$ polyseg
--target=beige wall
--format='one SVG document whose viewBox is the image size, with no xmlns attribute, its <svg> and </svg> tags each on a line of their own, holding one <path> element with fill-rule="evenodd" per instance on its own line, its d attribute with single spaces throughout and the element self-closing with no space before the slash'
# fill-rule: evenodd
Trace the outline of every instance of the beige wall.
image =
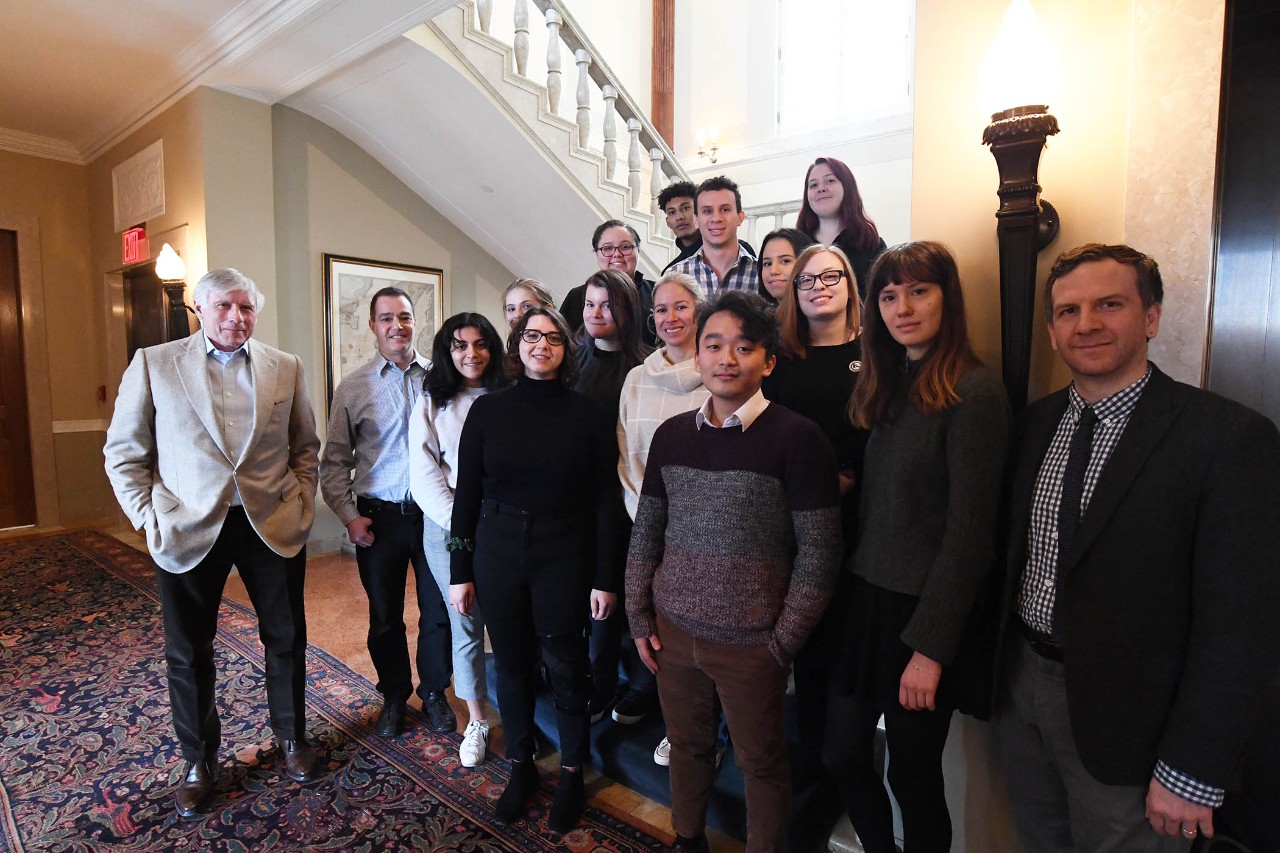
<svg viewBox="0 0 1280 853">
<path fill-rule="evenodd" d="M 273 346 L 279 344 L 278 328 L 284 318 L 271 307 L 277 302 L 271 106 L 211 89 L 199 89 L 205 212 L 205 234 L 208 268 L 233 267 L 248 275 L 265 294 L 267 309 L 261 314 L 254 337 Z M 198 276 L 187 279 L 194 284 Z"/>
<path fill-rule="evenodd" d="M 105 381 L 99 353 L 101 340 L 100 303 L 93 280 L 88 207 L 87 170 L 84 166 L 0 151 L 0 227 L 19 227 L 19 254 L 31 249 L 37 258 L 20 257 L 24 308 L 24 350 L 28 372 L 28 407 L 32 428 L 33 464 L 37 498 L 37 521 L 41 526 L 72 525 L 100 521 L 111 514 L 104 501 L 108 493 L 102 472 L 100 423 L 110 408 L 97 400 L 97 387 Z"/>
<path fill-rule="evenodd" d="M 104 332 L 101 358 L 105 361 L 108 399 L 113 401 L 127 361 L 122 307 L 120 237 L 114 226 L 112 169 L 159 139 L 163 140 L 166 212 L 146 222 L 149 234 L 160 234 L 186 225 L 186 249 L 183 258 L 187 267 L 187 281 L 192 284 L 208 269 L 205 233 L 205 172 L 201 122 L 203 89 L 189 95 L 101 155 L 88 166 L 91 243 L 93 254 L 93 287 L 98 296 Z"/>
<path fill-rule="evenodd" d="M 1040 285 L 1058 252 L 1088 241 L 1128 242 L 1153 255 L 1162 265 L 1168 290 L 1161 337 L 1152 347 L 1153 357 L 1183 381 L 1198 382 L 1207 328 L 1208 277 L 1211 266 L 1214 172 L 1223 21 L 1222 5 L 1211 0 L 1181 0 L 1171 5 L 1157 0 L 1085 0 L 1072 4 L 1035 4 L 1038 18 L 1063 53 L 1063 82 L 1059 103 L 1050 105 L 1062 132 L 1050 138 L 1041 159 L 1040 182 L 1063 219 L 1061 234 L 1039 257 Z M 917 81 L 911 225 L 912 239 L 943 239 L 957 252 L 978 353 L 993 366 L 999 363 L 998 247 L 995 236 L 997 170 L 992 156 L 979 141 L 988 117 L 977 104 L 978 73 L 1008 0 L 985 0 L 960 6 L 940 0 L 920 0 L 917 11 Z M 1032 400 L 1066 383 L 1070 377 L 1050 349 L 1043 325 L 1036 323 L 1030 392 Z"/>
<path fill-rule="evenodd" d="M 302 357 L 322 434 L 326 423 L 325 340 L 322 253 L 329 253 L 442 268 L 445 282 L 444 315 L 471 309 L 485 314 L 497 325 L 501 320 L 499 305 L 502 288 L 515 276 L 360 148 L 326 125 L 285 106 L 273 108 L 273 128 L 277 278 L 281 347 Z M 336 549 L 342 533 L 339 522 L 325 507 L 319 507 L 310 546 L 313 554 Z"/>
<path fill-rule="evenodd" d="M 1126 241 L 1159 260 L 1166 291 L 1160 334 L 1150 347 L 1151 358 L 1173 377 L 1195 385 L 1203 382 L 1209 324 L 1210 282 L 1213 265 L 1215 178 L 1225 5 L 1215 0 L 1135 0 L 1132 91 L 1129 127 L 1129 163 L 1124 226 Z"/>
<path fill-rule="evenodd" d="M 34 216 L 39 224 L 43 295 L 49 346 L 49 381 L 52 394 L 52 417 L 58 421 L 102 418 L 105 410 L 96 400 L 96 386 L 101 383 L 101 367 L 96 356 L 100 341 L 91 276 L 86 170 L 84 166 L 0 151 L 0 211 Z"/>
</svg>

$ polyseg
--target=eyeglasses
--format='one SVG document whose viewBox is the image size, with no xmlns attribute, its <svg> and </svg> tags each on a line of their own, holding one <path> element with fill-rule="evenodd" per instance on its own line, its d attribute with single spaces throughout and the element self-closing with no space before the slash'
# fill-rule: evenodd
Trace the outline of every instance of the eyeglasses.
<svg viewBox="0 0 1280 853">
<path fill-rule="evenodd" d="M 544 339 L 550 346 L 557 347 L 562 346 L 565 342 L 565 335 L 559 332 L 545 332 L 534 329 L 525 329 L 520 334 L 521 340 L 529 344 L 535 344 Z"/>
<path fill-rule="evenodd" d="M 808 290 L 813 289 L 816 283 L 820 281 L 824 286 L 831 287 L 837 286 L 846 275 L 845 270 L 825 270 L 817 275 L 809 274 L 796 275 L 794 282 L 798 290 Z"/>
<path fill-rule="evenodd" d="M 631 256 L 635 251 L 637 245 L 630 243 L 622 243 L 624 244 L 614 245 L 608 244 L 597 247 L 596 251 L 606 257 L 611 257 L 617 254 L 624 256 Z"/>
</svg>

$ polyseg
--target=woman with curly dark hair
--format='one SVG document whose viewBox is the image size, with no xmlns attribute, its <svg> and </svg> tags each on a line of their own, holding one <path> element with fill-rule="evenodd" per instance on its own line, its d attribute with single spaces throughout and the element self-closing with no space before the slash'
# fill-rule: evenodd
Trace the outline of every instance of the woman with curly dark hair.
<svg viewBox="0 0 1280 853">
<path fill-rule="evenodd" d="M 534 709 L 540 663 L 551 685 L 559 728 L 562 770 L 547 824 L 553 831 L 566 833 L 578 822 L 584 802 L 583 764 L 589 760 L 589 714 L 591 682 L 586 629 L 588 618 L 603 619 L 612 613 L 621 576 L 618 514 L 612 504 L 618 494 L 616 415 L 571 388 L 578 368 L 567 324 L 555 310 L 534 307 L 523 316 L 507 340 L 506 363 L 516 385 L 476 399 L 463 428 L 450 540 L 452 599 L 468 607 L 474 596 L 485 614 L 497 672 L 497 692 L 506 738 L 506 757 L 513 763 L 510 781 L 495 805 L 496 821 L 509 824 L 523 817 L 539 783 L 534 757 Z"/>
<path fill-rule="evenodd" d="M 425 393 L 420 396 L 409 421 L 409 462 L 411 491 L 424 514 L 424 549 L 431 572 L 445 601 L 450 603 L 454 692 L 468 706 L 469 718 L 459 750 L 460 762 L 467 767 L 477 767 L 485 759 L 489 730 L 486 708 L 487 691 L 484 656 L 484 625 L 479 609 L 461 601 L 451 601 L 449 554 L 446 549 L 454 503 L 460 435 L 472 404 L 481 396 L 508 384 L 502 362 L 502 342 L 493 326 L 483 315 L 466 312 L 447 318 L 433 340 L 432 365 L 425 379 Z"/>
</svg>

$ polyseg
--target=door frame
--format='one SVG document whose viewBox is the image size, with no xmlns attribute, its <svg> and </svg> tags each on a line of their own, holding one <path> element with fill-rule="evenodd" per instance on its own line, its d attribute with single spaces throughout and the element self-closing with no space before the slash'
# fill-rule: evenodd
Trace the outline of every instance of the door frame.
<svg viewBox="0 0 1280 853">
<path fill-rule="evenodd" d="M 0 212 L 0 229 L 17 232 L 20 305 L 27 398 L 27 407 L 36 510 L 36 528 L 56 527 L 60 522 L 52 418 L 52 407 L 45 309 L 38 220 L 35 216 Z"/>
</svg>

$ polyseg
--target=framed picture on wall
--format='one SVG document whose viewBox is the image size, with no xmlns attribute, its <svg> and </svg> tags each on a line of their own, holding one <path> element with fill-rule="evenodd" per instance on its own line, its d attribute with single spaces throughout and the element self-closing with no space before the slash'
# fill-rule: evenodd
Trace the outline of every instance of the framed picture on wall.
<svg viewBox="0 0 1280 853">
<path fill-rule="evenodd" d="M 444 281 L 442 269 L 323 253 L 322 258 L 326 313 L 326 348 L 327 410 L 331 408 L 333 393 L 338 383 L 355 368 L 373 358 L 377 351 L 375 339 L 369 328 L 369 306 L 372 295 L 383 287 L 396 286 L 407 292 L 414 306 L 417 332 L 415 347 L 420 354 L 430 355 L 433 337 L 442 318 Z"/>
</svg>

